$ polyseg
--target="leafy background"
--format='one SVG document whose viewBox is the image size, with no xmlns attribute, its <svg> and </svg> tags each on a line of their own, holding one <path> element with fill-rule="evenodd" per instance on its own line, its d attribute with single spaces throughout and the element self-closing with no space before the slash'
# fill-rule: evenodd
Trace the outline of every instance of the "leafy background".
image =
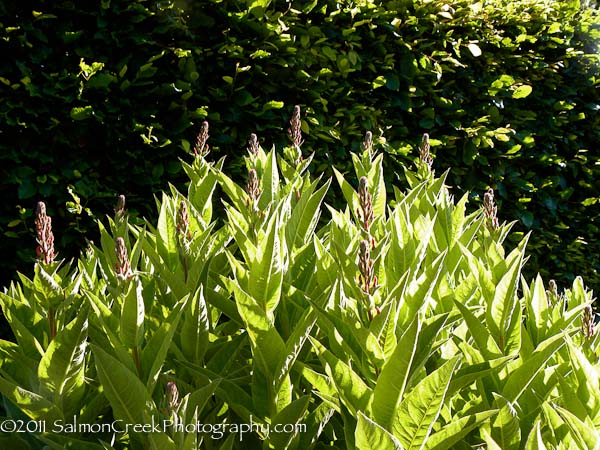
<svg viewBox="0 0 600 450">
<path fill-rule="evenodd" d="M 501 218 L 519 218 L 515 240 L 530 229 L 535 230 L 529 243 L 530 261 L 524 268 L 566 282 L 581 273 L 591 287 L 598 286 L 600 261 L 598 197 L 599 76 L 598 64 L 599 18 L 593 2 L 565 1 L 376 1 L 339 2 L 327 1 L 136 1 L 103 0 L 81 4 L 69 1 L 4 1 L 0 7 L 0 50 L 4 56 L 0 68 L 0 158 L 3 181 L 0 230 L 3 235 L 2 285 L 13 275 L 15 267 L 27 271 L 34 256 L 31 229 L 34 204 L 44 198 L 55 221 L 58 249 L 63 257 L 75 256 L 85 244 L 83 234 L 94 236 L 91 213 L 110 213 L 117 193 L 127 194 L 130 212 L 150 216 L 155 206 L 148 194 L 166 187 L 167 178 L 179 186 L 185 181 L 178 160 L 193 142 L 202 120 L 210 121 L 213 157 L 228 155 L 228 171 L 240 179 L 247 136 L 256 131 L 265 149 L 279 143 L 294 103 L 303 106 L 304 148 L 316 151 L 313 173 L 330 172 L 333 161 L 342 171 L 351 169 L 350 153 L 366 129 L 373 130 L 380 148 L 388 151 L 387 186 L 404 183 L 400 166 L 411 162 L 422 132 L 430 133 L 438 171 L 453 167 L 448 181 L 456 193 L 470 189 L 474 202 L 490 186 L 496 189 Z M 335 193 L 327 201 L 337 202 Z"/>
</svg>

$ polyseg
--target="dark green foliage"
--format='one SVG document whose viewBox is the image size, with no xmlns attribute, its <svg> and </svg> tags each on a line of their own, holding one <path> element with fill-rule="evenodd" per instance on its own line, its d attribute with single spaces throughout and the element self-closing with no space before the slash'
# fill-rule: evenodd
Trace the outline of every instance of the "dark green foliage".
<svg viewBox="0 0 600 450">
<path fill-rule="evenodd" d="M 239 174 L 248 134 L 256 132 L 265 148 L 279 142 L 294 104 L 302 104 L 305 147 L 316 152 L 313 173 L 328 172 L 333 161 L 340 169 L 351 167 L 349 152 L 367 129 L 373 130 L 379 145 L 396 153 L 389 175 L 414 159 L 421 133 L 430 133 L 437 171 L 453 168 L 448 182 L 459 189 L 482 193 L 490 186 L 496 190 L 501 220 L 520 218 L 520 231 L 534 230 L 529 246 L 533 256 L 526 267 L 565 280 L 580 272 L 591 286 L 599 284 L 600 246 L 595 239 L 600 221 L 597 141 L 599 136 L 598 45 L 600 32 L 597 11 L 580 9 L 579 0 L 548 2 L 498 0 L 488 3 L 431 1 L 355 2 L 249 0 L 236 2 L 186 1 L 171 2 L 104 0 L 97 2 L 40 1 L 31 6 L 26 2 L 4 1 L 0 7 L 0 49 L 4 57 L 0 70 L 0 158 L 2 163 L 4 207 L 0 208 L 0 231 L 6 236 L 3 268 L 12 273 L 15 253 L 29 264 L 35 247 L 29 238 L 35 201 L 44 198 L 56 220 L 57 250 L 66 258 L 84 245 L 80 232 L 92 228 L 85 208 L 109 213 L 119 192 L 127 195 L 130 209 L 147 215 L 155 208 L 140 196 L 165 187 L 166 179 L 184 182 L 177 158 L 191 147 L 203 119 L 210 121 L 212 155 L 228 154 L 229 173 Z M 403 180 L 389 177 L 388 185 Z"/>
</svg>

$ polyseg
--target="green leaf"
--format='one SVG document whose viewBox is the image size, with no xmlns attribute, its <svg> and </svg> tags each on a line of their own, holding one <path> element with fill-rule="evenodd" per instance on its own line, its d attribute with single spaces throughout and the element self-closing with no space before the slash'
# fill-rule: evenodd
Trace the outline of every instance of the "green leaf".
<svg viewBox="0 0 600 450">
<path fill-rule="evenodd" d="M 291 216 L 286 225 L 286 240 L 288 244 L 296 248 L 299 248 L 311 241 L 320 216 L 320 206 L 330 186 L 331 180 L 328 180 L 320 189 L 313 193 L 318 181 L 317 179 L 309 188 L 302 192 L 301 198 L 292 210 Z"/>
<path fill-rule="evenodd" d="M 285 106 L 284 102 L 280 101 L 272 100 L 265 103 L 262 108 L 263 112 L 266 111 L 273 109 L 280 109 L 284 107 Z M 260 1 L 262 0 L 257 0 Z"/>
<path fill-rule="evenodd" d="M 67 413 L 72 412 L 66 407 L 70 402 L 73 407 L 83 394 L 84 386 L 85 358 L 88 325 L 86 309 L 82 309 L 76 318 L 57 334 L 48 347 L 40 362 L 38 369 L 38 376 L 41 392 L 46 392 L 52 397 L 54 402 L 59 408 Z M 77 397 L 74 402 L 69 400 L 74 390 Z"/>
<path fill-rule="evenodd" d="M 274 417 L 271 424 L 271 429 L 274 430 L 287 426 L 297 424 L 301 421 L 305 414 L 310 400 L 310 396 L 304 395 L 293 401 Z M 281 432 L 271 431 L 268 437 L 268 441 L 272 448 L 288 448 L 291 441 L 294 437 L 298 435 L 298 430 L 295 426 L 293 432 Z"/>
<path fill-rule="evenodd" d="M 128 292 L 125 296 L 122 310 L 119 330 L 121 339 L 124 345 L 131 349 L 140 347 L 142 343 L 144 335 L 144 329 L 145 307 L 142 292 L 143 291 L 141 282 L 136 278 L 129 286 Z"/>
<path fill-rule="evenodd" d="M 418 315 L 411 323 L 398 342 L 391 356 L 387 359 L 377 380 L 373 394 L 372 409 L 373 415 L 376 421 L 386 429 L 390 430 L 392 426 L 393 421 L 396 417 L 397 408 L 403 398 L 405 389 L 408 381 L 412 362 L 416 351 L 419 333 L 421 327 Z"/>
<path fill-rule="evenodd" d="M 423 450 L 443 450 L 453 448 L 452 446 L 458 443 L 473 430 L 480 427 L 486 421 L 498 413 L 498 410 L 490 410 L 470 415 L 452 419 L 449 423 L 440 430 L 431 435 L 424 445 Z"/>
<path fill-rule="evenodd" d="M 600 442 L 598 433 L 594 425 L 588 417 L 584 422 L 571 412 L 555 404 L 555 409 L 568 426 L 574 439 L 578 444 L 579 448 L 584 448 L 597 450 L 600 446 Z"/>
<path fill-rule="evenodd" d="M 24 324 L 17 316 L 16 305 L 18 301 L 0 291 L 0 302 L 2 305 L 2 310 L 6 319 L 9 324 L 19 346 L 26 356 L 37 359 L 44 354 L 44 349 L 36 337 L 32 333 L 29 327 Z"/>
<path fill-rule="evenodd" d="M 249 292 L 253 297 L 266 312 L 270 316 L 277 306 L 281 298 L 281 294 L 284 272 L 285 244 L 284 231 L 278 214 L 274 214 L 270 220 L 266 229 L 264 238 L 258 244 L 256 255 L 254 259 L 247 262 L 249 266 L 248 275 L 248 284 Z"/>
<path fill-rule="evenodd" d="M 515 251 L 518 252 L 507 271 L 502 277 L 495 290 L 493 299 L 486 311 L 486 322 L 500 350 L 506 355 L 518 352 L 520 346 L 520 342 L 514 342 L 513 336 L 516 328 L 520 328 L 520 320 L 521 310 L 520 305 L 516 296 L 517 285 L 518 283 L 526 245 L 529 235 L 527 235 L 520 243 L 518 247 Z"/>
<path fill-rule="evenodd" d="M 545 368 L 546 363 L 565 343 L 565 338 L 562 334 L 558 334 L 542 342 L 530 356 L 518 367 L 510 371 L 506 379 L 502 392 L 502 396 L 511 402 L 516 402 L 525 391 L 539 372 Z"/>
<path fill-rule="evenodd" d="M 546 334 L 548 314 L 549 306 L 545 288 L 542 279 L 538 274 L 535 281 L 530 300 L 527 304 L 527 308 L 529 313 L 528 318 L 528 322 L 535 326 L 529 331 L 534 336 L 536 344 L 545 338 Z"/>
<path fill-rule="evenodd" d="M 407 450 L 416 449 L 421 449 L 427 440 L 442 408 L 446 393 L 453 373 L 460 359 L 456 357 L 449 360 L 440 367 L 418 383 L 404 399 L 398 408 L 395 420 L 393 424 L 393 433 Z"/>
<path fill-rule="evenodd" d="M 495 359 L 502 355 L 502 353 L 488 330 L 482 322 L 469 308 L 455 299 L 455 304 L 463 317 L 466 323 L 470 333 L 474 340 L 477 347 L 484 357 L 488 359 Z"/>
<path fill-rule="evenodd" d="M 32 391 L 26 389 L 0 376 L 0 392 L 4 396 L 20 409 L 24 413 L 34 420 L 44 420 L 49 422 L 60 419 L 63 417 L 60 411 L 54 403 Z"/>
<path fill-rule="evenodd" d="M 246 201 L 247 195 L 245 191 L 241 188 L 221 171 L 217 171 L 218 180 L 223 190 L 231 200 L 233 204 L 238 211 L 246 211 Z"/>
<path fill-rule="evenodd" d="M 94 113 L 92 106 L 88 105 L 87 106 L 81 107 L 73 107 L 70 112 L 70 117 L 74 120 L 78 121 L 87 119 L 95 114 Z"/>
<path fill-rule="evenodd" d="M 53 274 L 48 272 L 41 264 L 35 264 L 34 270 L 35 272 L 34 280 L 34 285 L 41 297 L 40 299 L 47 308 L 49 305 L 56 306 L 56 304 L 63 300 L 64 296 L 63 290 Z"/>
<path fill-rule="evenodd" d="M 355 442 L 357 450 L 403 450 L 403 447 L 397 439 L 383 427 L 363 414 L 363 412 L 359 410 L 357 424 L 355 432 Z"/>
<path fill-rule="evenodd" d="M 261 177 L 261 183 L 262 191 L 258 203 L 259 210 L 265 210 L 269 204 L 278 200 L 279 196 L 280 183 L 275 150 L 273 149 L 267 154 L 266 161 Z"/>
<path fill-rule="evenodd" d="M 140 361 L 143 377 L 146 381 L 146 385 L 148 392 L 152 395 L 163 365 L 182 314 L 183 310 L 187 304 L 187 296 L 175 306 L 167 319 L 161 324 L 159 329 L 155 331 L 145 346 L 141 353 Z"/>
<path fill-rule="evenodd" d="M 491 425 L 491 436 L 498 445 L 504 450 L 518 450 L 520 445 L 521 437 L 520 424 L 516 409 L 512 403 L 503 397 L 494 393 L 495 401 L 499 408 L 498 414 Z"/>
<path fill-rule="evenodd" d="M 345 179 L 343 175 L 334 167 L 333 168 L 334 174 L 342 190 L 343 195 L 347 202 L 353 215 L 356 215 L 356 212 L 360 207 L 358 196 L 356 192 L 352 187 Z"/>
<path fill-rule="evenodd" d="M 333 382 L 341 399 L 349 410 L 351 414 L 356 415 L 358 411 L 367 411 L 371 396 L 371 390 L 364 382 L 360 376 L 345 363 L 339 359 L 323 346 L 315 339 L 311 337 L 309 337 L 315 349 L 319 358 L 324 364 L 326 371 Z"/>
<path fill-rule="evenodd" d="M 173 270 L 177 263 L 178 258 L 177 249 L 177 233 L 174 218 L 174 212 L 171 207 L 172 201 L 165 193 L 163 193 L 157 227 L 158 235 L 156 241 L 158 252 L 169 269 Z"/>
<path fill-rule="evenodd" d="M 546 450 L 546 447 L 543 441 L 540 425 L 541 425 L 541 420 L 537 420 L 535 424 L 530 433 L 525 445 L 524 450 Z"/>
<path fill-rule="evenodd" d="M 206 352 L 208 346 L 209 322 L 207 305 L 204 296 L 204 288 L 202 284 L 194 294 L 185 311 L 181 332 L 179 336 L 181 349 L 184 356 L 191 362 L 198 364 L 202 361 Z"/>
<path fill-rule="evenodd" d="M 308 308 L 304 313 L 286 342 L 285 358 L 279 362 L 277 370 L 275 372 L 276 376 L 275 381 L 275 391 L 278 391 L 285 377 L 287 377 L 293 365 L 297 359 L 316 322 L 315 314 L 312 308 Z"/>
<path fill-rule="evenodd" d="M 211 382 L 207 385 L 200 388 L 191 393 L 188 398 L 187 405 L 187 411 L 188 413 L 187 418 L 189 424 L 194 412 L 200 415 L 219 386 L 222 380 L 216 380 Z"/>
<path fill-rule="evenodd" d="M 191 166 L 184 163 L 182 164 L 184 169 L 190 178 L 189 193 L 188 197 L 191 204 L 200 214 L 205 226 L 209 224 L 212 218 L 212 196 L 218 179 L 217 172 L 221 170 L 224 162 L 224 158 L 222 158 L 215 164 L 214 168 L 210 165 L 202 158 L 196 158 Z"/>
<path fill-rule="evenodd" d="M 146 420 L 152 415 L 154 403 L 148 391 L 140 379 L 132 372 L 120 362 L 96 345 L 91 344 L 92 351 L 95 358 L 95 363 L 98 377 L 107 398 L 112 408 L 114 418 L 122 420 L 128 424 L 134 424 L 147 423 Z"/>
<path fill-rule="evenodd" d="M 521 85 L 513 91 L 512 96 L 515 99 L 519 99 L 524 98 L 530 95 L 533 89 L 532 86 L 528 85 Z"/>
</svg>

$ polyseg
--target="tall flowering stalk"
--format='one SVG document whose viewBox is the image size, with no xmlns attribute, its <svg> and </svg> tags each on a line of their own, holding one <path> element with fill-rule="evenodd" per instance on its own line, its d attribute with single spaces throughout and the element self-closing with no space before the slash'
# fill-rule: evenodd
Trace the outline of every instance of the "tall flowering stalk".
<svg viewBox="0 0 600 450">
<path fill-rule="evenodd" d="M 115 221 L 117 222 L 121 222 L 124 220 L 126 213 L 126 197 L 122 194 L 118 196 L 116 205 L 114 210 L 115 214 Z"/>
<path fill-rule="evenodd" d="M 192 238 L 192 235 L 189 226 L 190 226 L 189 213 L 187 205 L 185 201 L 181 199 L 177 212 L 176 224 L 177 242 L 180 250 L 184 272 L 184 277 L 187 281 L 188 267 L 188 258 L 189 244 Z"/>
<path fill-rule="evenodd" d="M 54 237 L 52 229 L 51 219 L 46 212 L 46 207 L 44 203 L 40 201 L 37 205 L 35 221 L 36 233 L 37 249 L 36 249 L 38 260 L 47 265 L 51 264 L 54 260 L 55 256 L 54 243 Z"/>
<path fill-rule="evenodd" d="M 288 135 L 292 143 L 291 150 L 291 155 L 288 155 L 292 161 L 293 165 L 297 167 L 302 161 L 302 153 L 300 148 L 303 143 L 301 128 L 301 113 L 300 106 L 296 105 L 289 123 L 290 123 L 290 127 L 288 129 Z"/>
<path fill-rule="evenodd" d="M 587 305 L 584 309 L 582 321 L 581 330 L 584 336 L 587 340 L 591 340 L 595 333 L 594 314 L 591 306 Z"/>
<path fill-rule="evenodd" d="M 257 173 L 255 169 L 250 169 L 248 173 L 248 177 L 246 189 L 246 192 L 248 195 L 247 203 L 252 211 L 258 211 L 258 202 L 260 195 L 260 190 L 258 177 Z"/>
<path fill-rule="evenodd" d="M 201 129 L 197 136 L 195 144 L 193 150 L 194 155 L 197 157 L 205 157 L 209 152 L 209 147 L 207 143 L 209 136 L 209 125 L 207 121 L 204 121 L 202 124 Z"/>
<path fill-rule="evenodd" d="M 52 229 L 51 217 L 46 214 L 46 205 L 41 201 L 37 203 L 35 222 L 37 247 L 36 251 L 39 263 L 47 266 L 54 262 L 55 255 L 54 244 L 54 237 Z M 51 341 L 55 337 L 57 332 L 56 328 L 55 313 L 54 307 L 51 302 L 48 308 L 49 334 Z"/>
<path fill-rule="evenodd" d="M 368 233 L 370 232 L 370 227 L 372 223 L 374 217 L 372 196 L 369 191 L 368 181 L 366 177 L 362 176 L 359 180 L 359 184 L 358 193 L 359 197 L 360 209 L 357 210 L 357 214 L 361 221 L 361 225 L 364 230 Z"/>
<path fill-rule="evenodd" d="M 378 308 L 373 303 L 372 295 L 377 287 L 378 282 L 377 277 L 375 274 L 374 263 L 370 253 L 372 243 L 366 240 L 360 240 L 359 247 L 358 262 L 360 287 L 363 292 L 368 298 L 368 316 L 369 320 L 372 320 L 374 316 L 380 312 Z"/>
<path fill-rule="evenodd" d="M 258 141 L 257 135 L 253 133 L 249 136 L 247 150 L 251 157 L 256 157 L 258 154 L 260 147 Z"/>
<path fill-rule="evenodd" d="M 177 386 L 174 381 L 170 381 L 166 383 L 165 391 L 165 395 L 166 399 L 167 407 L 170 412 L 174 412 L 178 409 L 179 405 L 179 394 Z"/>
<path fill-rule="evenodd" d="M 546 292 L 547 299 L 548 305 L 549 306 L 551 307 L 556 305 L 560 299 L 560 295 L 559 294 L 557 285 L 555 281 L 556 280 L 551 279 L 549 282 L 549 288 Z"/>
<path fill-rule="evenodd" d="M 486 220 L 487 225 L 494 230 L 499 228 L 499 222 L 497 216 L 497 206 L 494 201 L 494 194 L 493 189 L 490 188 L 484 195 L 484 200 L 483 205 L 484 209 L 484 213 Z"/>
<path fill-rule="evenodd" d="M 420 157 L 420 161 L 426 165 L 431 168 L 433 162 L 433 158 L 430 153 L 430 149 L 429 134 L 425 133 L 422 138 L 421 144 L 419 145 Z"/>
<path fill-rule="evenodd" d="M 373 141 L 372 132 L 368 130 L 365 134 L 365 136 L 361 145 L 363 152 L 366 152 L 370 160 L 373 156 Z"/>
<path fill-rule="evenodd" d="M 119 280 L 127 280 L 132 277 L 132 273 L 127 251 L 124 240 L 121 236 L 116 239 L 116 246 L 115 251 L 117 258 L 117 262 L 115 267 L 116 275 Z"/>
<path fill-rule="evenodd" d="M 299 147 L 301 146 L 303 142 L 301 130 L 301 110 L 299 105 L 295 105 L 294 110 L 292 116 L 290 120 L 290 127 L 288 130 L 288 134 L 294 146 Z"/>
</svg>

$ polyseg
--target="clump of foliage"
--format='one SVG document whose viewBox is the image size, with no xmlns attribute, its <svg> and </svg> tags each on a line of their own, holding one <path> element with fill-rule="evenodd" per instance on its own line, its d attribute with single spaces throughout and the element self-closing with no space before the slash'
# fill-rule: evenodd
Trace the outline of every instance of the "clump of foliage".
<svg viewBox="0 0 600 450">
<path fill-rule="evenodd" d="M 326 0 L 282 2 L 251 0 L 240 2 L 113 0 L 80 4 L 64 1 L 39 1 L 34 10 L 25 9 L 24 3 L 8 0 L 0 5 L 0 44 L 3 53 L 0 157 L 4 167 L 0 231 L 11 239 L 4 248 L 28 263 L 33 256 L 27 243 L 37 197 L 44 197 L 63 232 L 60 238 L 63 249 L 82 248 L 84 235 L 93 225 L 88 211 L 107 211 L 116 193 L 127 193 L 131 210 L 148 216 L 154 209 L 145 192 L 164 189 L 169 179 L 182 189 L 185 177 L 175 159 L 180 146 L 189 150 L 199 129 L 195 126 L 207 118 L 219 132 L 213 139 L 213 154 L 238 155 L 249 133 L 258 133 L 266 147 L 279 142 L 278 129 L 295 103 L 308 105 L 303 126 L 306 143 L 320 149 L 315 158 L 315 170 L 327 172 L 334 161 L 343 172 L 353 169 L 347 150 L 360 141 L 362 130 L 371 129 L 393 158 L 387 158 L 386 183 L 390 186 L 397 181 L 394 175 L 425 131 L 435 137 L 439 167 L 453 167 L 447 183 L 476 194 L 493 187 L 505 216 L 518 218 L 518 240 L 530 229 L 536 230 L 530 243 L 533 270 L 549 271 L 560 280 L 572 280 L 580 272 L 594 285 L 599 284 L 600 248 L 594 237 L 598 231 L 598 158 L 594 148 L 599 139 L 598 106 L 598 11 L 580 8 L 580 1 L 373 1 L 335 2 Z M 228 171 L 237 182 L 244 177 L 241 158 L 230 158 Z"/>
<path fill-rule="evenodd" d="M 223 170 L 224 160 L 212 161 L 205 138 L 192 150 L 193 161 L 182 165 L 190 180 L 185 194 L 173 187 L 157 199 L 158 221 L 141 225 L 130 223 L 124 197 L 120 197 L 113 217 L 98 222 L 101 239 L 72 264 L 57 260 L 53 225 L 43 204 L 37 210 L 38 259 L 32 279 L 22 275 L 0 297 L 2 307 L 17 341 L 0 340 L 0 384 L 5 418 L 28 418 L 49 424 L 45 433 L 2 434 L 2 447 L 38 449 L 197 449 L 270 448 L 277 449 L 433 449 L 486 447 L 507 450 L 526 448 L 595 448 L 599 439 L 600 389 L 598 382 L 598 339 L 590 306 L 593 297 L 579 278 L 564 292 L 552 281 L 545 284 L 540 276 L 529 282 L 521 275 L 528 235 L 510 252 L 504 245 L 513 223 L 500 222 L 493 190 L 486 191 L 483 207 L 469 214 L 467 194 L 455 202 L 447 186 L 448 171 L 436 178 L 427 135 L 422 141 L 416 171 L 405 170 L 408 188 L 386 192 L 383 158 L 367 132 L 360 151 L 352 154 L 353 172 L 333 171 L 346 205 L 341 210 L 324 203 L 331 181 L 311 175 L 298 114 L 293 116 L 289 130 L 290 144 L 280 152 L 263 150 L 253 135 L 245 157 L 246 183 L 235 183 Z M 119 421 L 117 432 L 59 433 L 49 427 L 76 416 L 78 423 L 103 424 Z M 197 432 L 196 422 L 215 425 L 253 423 L 261 426 L 242 436 L 231 428 L 221 435 Z M 126 425 L 147 424 L 153 421 L 183 424 L 152 432 L 122 431 Z M 224 219 L 215 219 L 214 208 L 224 207 Z M 274 429 L 282 424 L 304 426 L 300 429 Z"/>
</svg>

